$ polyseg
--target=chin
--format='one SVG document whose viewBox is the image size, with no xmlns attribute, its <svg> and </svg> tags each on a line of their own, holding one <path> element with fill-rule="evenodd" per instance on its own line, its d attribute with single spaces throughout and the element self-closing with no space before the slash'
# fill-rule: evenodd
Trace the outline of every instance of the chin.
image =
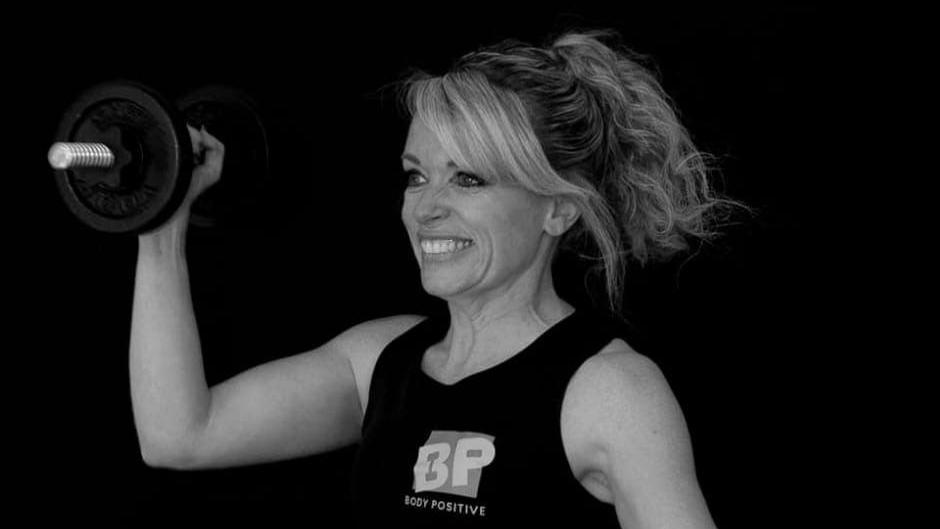
<svg viewBox="0 0 940 529">
<path fill-rule="evenodd" d="M 469 288 L 467 277 L 447 277 L 449 274 L 440 274 L 428 275 L 422 271 L 422 286 L 427 294 L 440 298 L 451 298 L 464 292 Z"/>
<path fill-rule="evenodd" d="M 423 280 L 422 283 L 423 288 L 427 294 L 440 298 L 447 298 L 452 297 L 457 294 L 462 290 L 458 285 L 442 281 L 432 280 Z"/>
</svg>

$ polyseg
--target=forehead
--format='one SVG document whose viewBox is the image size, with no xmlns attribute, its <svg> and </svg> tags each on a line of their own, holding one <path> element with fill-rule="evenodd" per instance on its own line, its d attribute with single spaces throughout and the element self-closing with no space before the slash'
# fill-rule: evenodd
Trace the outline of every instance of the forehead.
<svg viewBox="0 0 940 529">
<path fill-rule="evenodd" d="M 431 165 L 455 165 L 448 155 L 443 145 L 438 137 L 425 123 L 418 119 L 413 119 L 410 124 L 403 155 L 411 155 L 416 157 L 420 160 L 422 164 Z"/>
</svg>

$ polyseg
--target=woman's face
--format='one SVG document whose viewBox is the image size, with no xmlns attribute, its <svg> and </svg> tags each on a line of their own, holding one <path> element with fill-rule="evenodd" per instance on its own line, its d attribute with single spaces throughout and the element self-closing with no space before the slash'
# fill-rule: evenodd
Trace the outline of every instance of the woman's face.
<svg viewBox="0 0 940 529">
<path fill-rule="evenodd" d="M 443 298 L 459 298 L 476 297 L 507 290 L 528 272 L 536 270 L 549 251 L 538 251 L 551 243 L 543 228 L 549 200 L 518 187 L 497 183 L 456 165 L 446 154 L 435 134 L 419 120 L 412 120 L 402 160 L 407 181 L 402 211 L 402 218 L 421 270 L 422 283 L 427 293 Z"/>
</svg>

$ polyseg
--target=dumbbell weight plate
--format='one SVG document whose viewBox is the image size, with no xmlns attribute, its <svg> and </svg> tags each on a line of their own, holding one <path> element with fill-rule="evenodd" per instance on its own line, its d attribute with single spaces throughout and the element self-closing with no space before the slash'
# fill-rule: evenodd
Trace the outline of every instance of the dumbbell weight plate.
<svg viewBox="0 0 940 529">
<path fill-rule="evenodd" d="M 152 89 L 136 83 L 114 82 L 96 86 L 85 92 L 71 105 L 60 123 L 56 136 L 56 142 L 97 142 L 106 144 L 115 154 L 116 162 L 112 168 L 74 168 L 55 171 L 57 186 L 67 206 L 78 219 L 95 229 L 113 233 L 140 233 L 154 229 L 167 220 L 179 206 L 189 186 L 192 167 L 192 146 L 183 118 L 172 105 Z"/>
<path fill-rule="evenodd" d="M 178 100 L 177 104 L 187 123 L 196 128 L 204 126 L 208 132 L 220 140 L 225 145 L 225 157 L 220 181 L 200 195 L 192 206 L 191 224 L 204 227 L 243 221 L 251 222 L 251 211 L 257 211 L 257 202 L 270 177 L 268 138 L 262 116 L 255 101 L 244 92 L 233 87 L 221 85 L 211 85 L 195 90 Z"/>
</svg>

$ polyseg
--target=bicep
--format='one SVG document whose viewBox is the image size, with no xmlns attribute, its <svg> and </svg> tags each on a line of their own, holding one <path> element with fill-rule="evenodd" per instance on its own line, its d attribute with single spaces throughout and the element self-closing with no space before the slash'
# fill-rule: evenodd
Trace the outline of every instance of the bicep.
<svg viewBox="0 0 940 529">
<path fill-rule="evenodd" d="M 260 463 L 322 453 L 355 443 L 359 440 L 363 411 L 361 395 L 378 355 L 388 342 L 419 320 L 409 315 L 365 322 L 350 329 L 315 350 L 259 365 L 213 387 L 209 416 L 204 429 L 192 442 L 189 454 L 182 466 L 204 468 Z"/>
<path fill-rule="evenodd" d="M 715 527 L 696 478 L 690 438 L 682 412 L 663 375 L 651 360 L 632 352 L 603 355 L 586 370 L 592 380 L 583 403 L 587 407 L 585 413 L 595 417 L 585 427 L 586 435 L 596 449 L 597 466 L 607 479 L 621 525 L 636 528 L 659 527 L 704 529 Z"/>
<path fill-rule="evenodd" d="M 361 414 L 355 380 L 349 361 L 328 344 L 312 351 L 267 363 L 244 372 L 212 388 L 211 412 L 205 428 L 193 447 L 193 460 L 202 467 L 227 466 L 258 463 L 326 452 L 357 442 Z"/>
</svg>

